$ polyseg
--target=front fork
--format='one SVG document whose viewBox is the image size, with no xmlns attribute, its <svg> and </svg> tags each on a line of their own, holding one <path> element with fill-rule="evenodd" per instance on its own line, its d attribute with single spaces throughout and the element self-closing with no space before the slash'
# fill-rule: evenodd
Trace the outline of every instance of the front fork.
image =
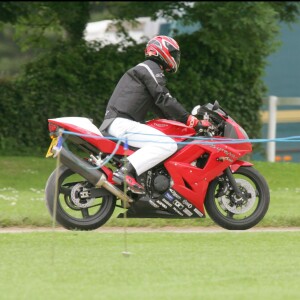
<svg viewBox="0 0 300 300">
<path fill-rule="evenodd" d="M 241 190 L 239 188 L 234 177 L 230 168 L 228 168 L 230 167 L 226 168 L 224 172 L 228 179 L 231 186 L 232 186 L 233 190 L 238 198 L 243 198 L 243 194 Z"/>
</svg>

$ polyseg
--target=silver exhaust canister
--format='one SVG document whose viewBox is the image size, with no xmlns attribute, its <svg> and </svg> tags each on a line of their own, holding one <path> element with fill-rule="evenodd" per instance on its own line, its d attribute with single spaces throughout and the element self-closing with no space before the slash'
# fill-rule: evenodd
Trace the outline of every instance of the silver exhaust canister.
<svg viewBox="0 0 300 300">
<path fill-rule="evenodd" d="M 60 153 L 54 153 L 56 157 L 56 155 L 60 155 L 60 159 L 61 163 L 68 167 L 75 173 L 80 175 L 95 186 L 100 188 L 100 186 L 104 188 L 114 195 L 122 200 L 127 203 L 131 203 L 134 201 L 119 189 L 109 182 L 107 180 L 105 175 L 97 169 L 92 169 L 90 164 L 81 159 L 76 156 L 71 152 L 67 150 L 63 147 L 57 151 Z M 52 149 L 52 152 L 56 152 L 56 149 Z"/>
</svg>

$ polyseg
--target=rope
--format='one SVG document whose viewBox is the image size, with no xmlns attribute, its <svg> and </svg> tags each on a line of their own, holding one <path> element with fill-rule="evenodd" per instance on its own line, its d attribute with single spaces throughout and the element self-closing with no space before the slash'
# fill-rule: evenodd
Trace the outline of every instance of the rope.
<svg viewBox="0 0 300 300">
<path fill-rule="evenodd" d="M 56 157 L 57 155 L 56 179 L 55 196 L 53 210 L 53 218 L 52 229 L 54 233 L 56 218 L 57 206 L 58 182 L 58 169 L 60 161 L 60 152 L 59 150 L 62 146 L 63 141 L 62 134 L 76 135 L 77 136 L 92 138 L 94 139 L 113 140 L 118 141 L 114 149 L 111 154 L 104 159 L 100 164 L 95 167 L 91 167 L 90 169 L 97 169 L 101 168 L 107 164 L 115 154 L 119 148 L 120 145 L 123 141 L 125 152 L 124 159 L 127 160 L 128 140 L 128 134 L 133 135 L 138 134 L 133 132 L 127 132 L 125 136 L 120 138 L 112 137 L 97 136 L 93 135 L 76 133 L 69 131 L 61 130 L 59 136 L 59 141 L 57 146 Z M 281 138 L 271 139 L 239 139 L 207 137 L 202 137 L 174 135 L 167 135 L 169 137 L 183 139 L 188 141 L 177 142 L 177 144 L 182 144 L 184 145 L 193 143 L 194 144 L 201 144 L 205 145 L 218 144 L 231 144 L 254 143 L 284 142 L 293 143 L 300 143 L 300 136 L 293 136 Z M 128 250 L 127 215 L 126 204 L 123 200 L 123 205 L 124 211 L 123 215 L 124 221 L 124 250 L 122 253 L 124 257 L 128 257 L 132 254 Z M 158 136 L 165 137 L 166 135 L 147 134 L 137 133 L 140 135 L 144 135 L 153 136 L 153 140 L 147 140 L 142 142 L 159 143 L 172 143 L 168 142 L 157 141 L 156 137 Z M 54 245 L 54 235 L 53 236 L 52 263 L 54 263 L 54 256 L 55 252 Z M 124 195 L 127 191 L 126 179 L 124 182 Z M 140 140 L 135 140 L 130 138 L 131 141 L 142 141 Z"/>
<path fill-rule="evenodd" d="M 60 151 L 58 150 L 54 156 L 57 157 L 56 165 L 55 182 L 55 187 L 53 203 L 52 230 L 52 257 L 52 265 L 54 265 L 55 251 L 55 241 L 54 243 L 55 236 L 54 238 L 56 223 L 57 207 L 57 203 L 59 195 L 58 183 L 59 175 L 60 155 Z M 63 141 L 62 135 L 62 131 L 60 131 L 59 134 L 59 140 L 57 145 L 57 149 L 60 149 L 62 145 Z"/>
<path fill-rule="evenodd" d="M 228 138 L 200 137 L 176 135 L 167 135 L 168 137 L 175 138 L 188 139 L 189 141 L 176 142 L 179 144 L 190 144 L 192 139 L 200 144 L 231 144 L 254 143 L 258 143 L 279 142 L 285 142 L 294 143 L 292 142 L 300 143 L 300 136 L 293 136 L 281 138 L 269 139 L 234 139 Z M 114 140 L 120 142 L 124 142 L 126 138 L 107 137 L 76 133 L 64 130 L 63 133 L 71 135 L 74 135 L 96 139 L 102 139 L 107 140 L 105 139 Z M 142 142 L 159 143 L 173 143 L 171 142 L 160 142 L 154 139 L 152 140 L 147 140 Z M 166 135 L 146 134 L 138 133 L 139 135 L 144 135 L 156 137 L 157 136 L 163 137 Z M 127 134 L 131 134 L 133 135 L 137 133 L 131 132 L 127 132 Z M 142 140 L 131 139 L 131 141 L 140 141 Z"/>
</svg>

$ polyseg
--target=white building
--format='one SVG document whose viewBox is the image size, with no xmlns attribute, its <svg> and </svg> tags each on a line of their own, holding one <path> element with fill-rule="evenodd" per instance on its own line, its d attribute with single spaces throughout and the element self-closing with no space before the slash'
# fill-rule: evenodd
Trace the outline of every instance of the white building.
<svg viewBox="0 0 300 300">
<path fill-rule="evenodd" d="M 129 36 L 135 40 L 138 43 L 146 42 L 151 38 L 157 35 L 162 34 L 169 34 L 170 23 L 169 23 L 164 19 L 153 20 L 149 17 L 141 17 L 136 19 L 137 24 L 133 25 L 132 23 L 126 22 L 122 24 L 128 31 Z M 104 21 L 92 22 L 87 24 L 85 31 L 85 40 L 89 42 L 94 41 L 99 41 L 104 43 L 102 44 L 116 44 L 121 42 L 123 38 L 117 34 L 117 29 L 112 20 L 102 20 Z"/>
</svg>

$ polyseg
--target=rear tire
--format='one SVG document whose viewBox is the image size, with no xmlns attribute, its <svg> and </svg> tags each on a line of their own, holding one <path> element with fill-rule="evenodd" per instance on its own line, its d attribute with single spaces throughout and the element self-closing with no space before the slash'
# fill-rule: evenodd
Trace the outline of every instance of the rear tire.
<svg viewBox="0 0 300 300">
<path fill-rule="evenodd" d="M 256 170 L 252 167 L 240 167 L 233 175 L 237 181 L 240 190 L 245 194 L 248 199 L 240 200 L 235 194 L 227 180 L 225 175 L 220 176 L 210 183 L 204 205 L 208 214 L 215 223 L 228 230 L 245 230 L 254 226 L 260 222 L 265 215 L 268 209 L 270 200 L 270 195 L 268 185 L 263 176 Z"/>
<path fill-rule="evenodd" d="M 55 199 L 57 200 L 56 205 L 56 221 L 65 228 L 69 230 L 93 230 L 98 228 L 107 222 L 113 213 L 116 205 L 116 198 L 112 195 L 104 196 L 100 198 L 90 198 L 86 197 L 81 200 L 79 192 L 83 189 L 88 191 L 89 187 L 94 187 L 84 179 L 62 164 L 58 169 L 54 170 L 48 179 L 45 189 L 45 195 L 46 205 L 53 219 L 54 216 L 54 207 Z M 58 181 L 58 195 L 55 195 L 56 187 L 56 181 Z"/>
</svg>

